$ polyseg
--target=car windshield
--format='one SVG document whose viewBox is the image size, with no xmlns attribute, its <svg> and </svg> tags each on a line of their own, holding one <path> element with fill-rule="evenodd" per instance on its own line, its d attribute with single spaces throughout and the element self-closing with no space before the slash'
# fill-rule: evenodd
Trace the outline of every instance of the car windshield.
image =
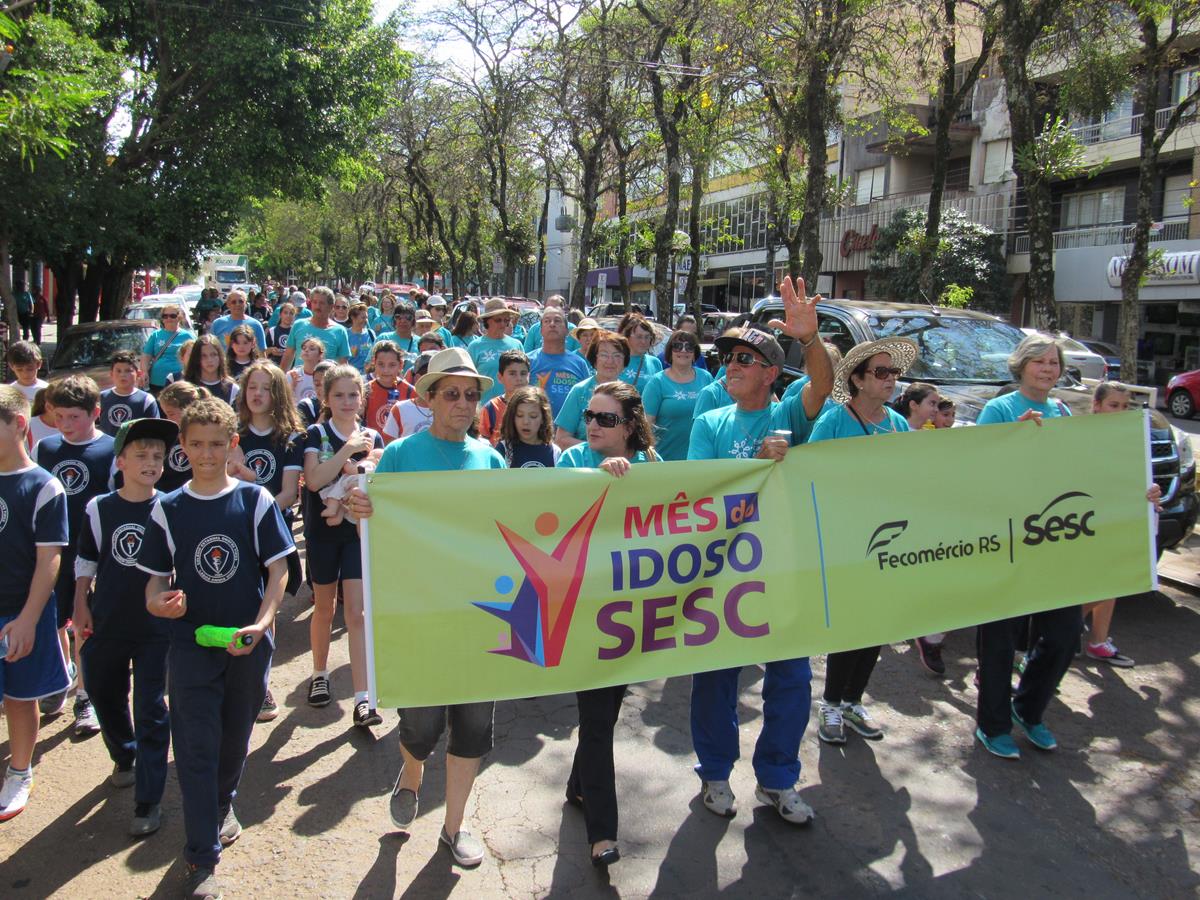
<svg viewBox="0 0 1200 900">
<path fill-rule="evenodd" d="M 216 279 L 218 283 L 227 284 L 239 284 L 244 282 L 246 273 L 241 270 L 218 270 L 216 273 Z"/>
<path fill-rule="evenodd" d="M 1059 342 L 1063 349 L 1067 351 L 1079 353 L 1086 353 L 1090 352 L 1087 347 L 1076 341 L 1068 337 L 1061 337 Z"/>
<path fill-rule="evenodd" d="M 1013 379 L 1006 364 L 1009 356 L 1024 336 L 1020 330 L 1001 321 L 946 315 L 905 314 L 890 316 L 871 316 L 869 322 L 876 338 L 907 337 L 916 341 L 921 353 L 906 374 L 905 378 L 942 383 L 963 383 L 980 382 L 1007 383 Z"/>
<path fill-rule="evenodd" d="M 117 351 L 141 352 L 149 331 L 144 328 L 130 328 L 108 329 L 69 334 L 59 343 L 51 367 L 55 369 L 85 368 L 97 365 L 106 365 Z"/>
</svg>

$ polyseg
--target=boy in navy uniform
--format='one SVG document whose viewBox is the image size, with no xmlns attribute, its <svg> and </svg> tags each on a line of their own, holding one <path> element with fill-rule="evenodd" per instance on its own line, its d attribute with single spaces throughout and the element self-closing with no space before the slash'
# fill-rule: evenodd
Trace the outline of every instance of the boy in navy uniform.
<svg viewBox="0 0 1200 900">
<path fill-rule="evenodd" d="M 150 615 L 144 601 L 148 575 L 135 567 L 168 449 L 175 441 L 179 430 L 173 421 L 158 419 L 125 420 L 115 437 L 116 464 L 124 479 L 120 490 L 91 499 L 88 504 L 77 547 L 74 623 L 81 646 L 82 669 L 114 769 L 109 781 L 116 787 L 135 786 L 135 814 L 129 830 L 135 837 L 157 832 L 161 821 L 160 805 L 166 781 L 170 725 L 164 697 L 168 646 L 166 621 Z M 129 704 L 131 665 L 133 674 L 134 717 L 131 722 Z"/>
<path fill-rule="evenodd" d="M 0 794 L 0 822 L 14 817 L 24 809 L 33 783 L 32 758 L 39 727 L 38 700 L 66 689 L 68 682 L 65 658 L 57 638 L 55 610 L 51 598 L 62 550 L 68 541 L 67 506 L 63 486 L 47 472 L 35 466 L 26 452 L 26 433 L 29 423 L 29 404 L 16 387 L 0 386 L 0 540 L 4 548 L 4 565 L 0 567 L 0 689 L 7 721 L 10 757 Z"/>
<path fill-rule="evenodd" d="M 52 384 L 48 398 L 56 408 L 60 433 L 43 439 L 33 449 L 33 460 L 61 481 L 67 496 L 70 545 L 64 549 L 55 589 L 57 624 L 65 657 L 70 655 L 66 625 L 73 611 L 75 580 L 74 568 L 75 550 L 88 501 L 113 489 L 111 477 L 114 457 L 112 437 L 98 432 L 96 426 L 99 410 L 100 391 L 95 382 L 87 376 L 73 375 Z M 76 734 L 91 734 L 99 732 L 100 728 L 85 688 L 85 682 L 80 677 L 74 707 Z M 66 701 L 66 691 L 42 702 L 42 714 L 55 715 L 63 711 Z M 74 663 L 79 663 L 77 640 Z"/>
<path fill-rule="evenodd" d="M 156 418 L 160 416 L 158 406 L 153 396 L 137 387 L 139 358 L 131 351 L 120 351 L 113 356 L 110 371 L 114 386 L 100 393 L 100 405 L 99 430 L 108 435 L 115 437 L 122 424 L 135 419 Z"/>
<path fill-rule="evenodd" d="M 246 759 L 251 732 L 265 696 L 273 642 L 270 628 L 283 595 L 287 572 L 287 556 L 296 549 L 278 506 L 265 488 L 236 480 L 226 473 L 231 451 L 237 443 L 237 418 L 227 403 L 208 397 L 189 405 L 180 419 L 180 438 L 192 468 L 192 479 L 180 489 L 158 499 L 152 509 L 136 565 L 151 576 L 146 587 L 146 605 L 151 613 L 169 620 L 169 674 L 172 736 L 185 822 L 188 889 L 196 898 L 221 895 L 214 873 L 223 846 L 232 843 L 242 832 L 232 805 Z M 226 647 L 213 649 L 196 644 L 196 629 L 204 625 L 235 627 L 237 633 Z"/>
</svg>

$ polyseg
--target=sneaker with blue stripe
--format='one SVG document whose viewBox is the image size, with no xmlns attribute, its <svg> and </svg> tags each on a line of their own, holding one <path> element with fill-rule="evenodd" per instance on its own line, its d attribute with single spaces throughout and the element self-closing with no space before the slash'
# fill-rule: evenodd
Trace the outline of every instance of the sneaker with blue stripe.
<svg viewBox="0 0 1200 900">
<path fill-rule="evenodd" d="M 975 732 L 976 737 L 987 751 L 998 757 L 1006 759 L 1020 759 L 1021 754 L 1019 749 L 1009 734 L 1003 734 L 992 737 L 985 735 L 979 727 Z"/>
<path fill-rule="evenodd" d="M 1014 707 L 1012 711 L 1012 720 L 1024 733 L 1027 739 L 1037 748 L 1046 751 L 1051 751 L 1057 748 L 1057 742 L 1051 731 L 1043 723 L 1031 724 L 1027 723 L 1019 716 Z"/>
</svg>

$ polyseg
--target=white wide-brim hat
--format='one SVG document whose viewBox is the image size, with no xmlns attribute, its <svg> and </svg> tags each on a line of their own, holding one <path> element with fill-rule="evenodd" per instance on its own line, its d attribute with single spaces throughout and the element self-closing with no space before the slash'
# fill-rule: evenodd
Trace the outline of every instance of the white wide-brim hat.
<svg viewBox="0 0 1200 900">
<path fill-rule="evenodd" d="M 441 379 L 446 376 L 459 376 L 473 378 L 480 384 L 480 390 L 485 392 L 493 386 L 493 379 L 478 372 L 470 355 L 462 347 L 454 347 L 439 351 L 430 359 L 427 373 L 420 377 L 415 384 L 415 389 L 422 400 L 427 400 L 431 388 Z"/>
</svg>

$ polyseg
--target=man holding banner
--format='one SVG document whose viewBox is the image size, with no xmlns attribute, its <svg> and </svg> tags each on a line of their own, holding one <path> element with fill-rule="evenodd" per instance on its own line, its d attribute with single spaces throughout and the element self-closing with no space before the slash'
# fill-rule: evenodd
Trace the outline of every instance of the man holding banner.
<svg viewBox="0 0 1200 900">
<path fill-rule="evenodd" d="M 797 340 L 804 349 L 810 382 L 798 393 L 783 402 L 772 402 L 772 388 L 784 365 L 785 353 L 773 335 L 755 329 L 731 330 L 714 342 L 726 367 L 726 388 L 735 404 L 705 413 L 694 423 L 687 459 L 759 458 L 782 461 L 788 448 L 804 442 L 832 389 L 833 375 L 830 361 L 819 336 L 815 302 L 821 298 L 808 299 L 803 278 L 794 284 L 789 276 L 780 285 L 787 322 L 773 320 L 768 324 Z M 766 663 L 763 691 L 763 724 L 752 761 L 758 781 L 757 799 L 774 807 L 785 821 L 801 825 L 811 822 L 814 813 L 794 789 L 800 775 L 799 747 L 809 715 L 811 700 L 811 668 L 807 657 Z M 691 701 L 691 728 L 704 805 L 717 816 L 732 817 L 736 812 L 735 798 L 728 780 L 740 751 L 737 709 L 739 667 L 694 674 Z"/>
</svg>

